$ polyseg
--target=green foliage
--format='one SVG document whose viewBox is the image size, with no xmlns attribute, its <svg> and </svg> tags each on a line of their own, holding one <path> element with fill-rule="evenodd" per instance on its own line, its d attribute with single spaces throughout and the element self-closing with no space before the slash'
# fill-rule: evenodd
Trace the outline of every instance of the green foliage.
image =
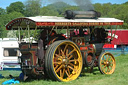
<svg viewBox="0 0 128 85">
<path fill-rule="evenodd" d="M 39 15 L 42 2 L 42 0 L 27 0 L 25 3 L 25 16 L 35 16 Z"/>
<path fill-rule="evenodd" d="M 14 11 L 22 13 L 23 15 L 24 11 L 24 7 L 25 7 L 23 3 L 18 1 L 18 2 L 11 3 L 9 6 L 10 7 L 5 8 L 7 9 L 7 13 L 16 12 Z"/>
<path fill-rule="evenodd" d="M 45 16 L 43 15 L 48 16 L 61 16 L 63 12 L 63 9 L 67 7 L 71 7 L 71 6 L 63 2 L 56 2 L 58 3 L 54 3 L 49 5 L 45 7 L 42 7 L 40 11 L 40 15 L 42 15 Z"/>
<path fill-rule="evenodd" d="M 94 4 L 94 6 L 95 10 L 101 12 L 102 17 L 108 17 L 115 18 L 119 19 L 124 20 L 124 25 L 120 28 L 123 29 L 128 29 L 128 23 L 127 25 L 128 21 L 128 10 L 127 12 L 128 8 L 128 2 L 127 2 L 123 4 L 113 4 L 109 3 L 103 4 L 98 3 Z"/>
<path fill-rule="evenodd" d="M 2 15 L 6 14 L 5 9 L 1 8 L 0 9 L 0 15 Z"/>
<path fill-rule="evenodd" d="M 128 1 L 123 4 L 128 5 Z"/>
<path fill-rule="evenodd" d="M 43 7 L 42 9 L 41 7 L 40 14 L 42 16 L 58 16 L 59 14 L 57 11 L 56 12 L 54 8 L 52 11 L 50 7 Z"/>
<path fill-rule="evenodd" d="M 0 24 L 0 37 L 7 37 L 7 32 L 8 32 L 5 27 L 6 24 L 10 21 L 16 18 L 20 17 L 24 17 L 24 15 L 19 12 L 12 12 L 12 13 L 1 15 L 0 16 L 0 21 L 1 19 Z"/>
</svg>

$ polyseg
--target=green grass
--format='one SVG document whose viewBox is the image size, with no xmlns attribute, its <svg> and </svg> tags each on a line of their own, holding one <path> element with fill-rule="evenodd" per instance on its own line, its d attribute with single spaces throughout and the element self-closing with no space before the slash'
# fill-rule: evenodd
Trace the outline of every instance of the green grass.
<svg viewBox="0 0 128 85">
<path fill-rule="evenodd" d="M 110 75 L 103 75 L 99 72 L 98 68 L 95 68 L 94 74 L 86 73 L 82 74 L 82 76 L 77 79 L 73 81 L 67 82 L 61 82 L 49 80 L 32 80 L 29 82 L 19 82 L 21 83 L 17 85 L 127 85 L 128 83 L 128 56 L 126 55 L 124 56 L 122 56 L 116 57 L 116 69 L 114 74 Z M 15 75 L 13 76 L 18 76 L 20 73 L 21 72 L 13 71 L 0 71 L 0 75 L 1 74 L 6 77 L 10 74 Z M 5 81 L 10 79 L 3 78 L 5 79 L 0 79 L 0 84 Z"/>
</svg>

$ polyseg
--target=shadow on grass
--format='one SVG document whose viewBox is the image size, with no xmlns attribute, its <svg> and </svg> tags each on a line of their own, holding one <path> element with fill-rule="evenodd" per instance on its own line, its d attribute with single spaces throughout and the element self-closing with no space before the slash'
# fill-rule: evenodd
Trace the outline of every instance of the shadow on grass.
<svg viewBox="0 0 128 85">
<path fill-rule="evenodd" d="M 20 83 L 29 83 L 29 82 L 42 80 L 47 81 L 51 81 L 51 79 L 43 76 L 41 77 L 37 77 L 33 78 L 35 77 L 30 77 L 25 80 L 25 81 L 20 79 L 19 76 L 13 76 L 11 75 L 7 76 L 3 78 L 2 79 L 6 80 L 3 82 L 13 79 L 20 81 Z"/>
<path fill-rule="evenodd" d="M 95 75 L 99 75 L 100 72 L 98 68 L 96 67 L 92 68 L 94 69 L 88 68 L 83 69 L 80 76 L 84 76 L 88 77 L 90 75 L 86 74 L 89 73 Z"/>
<path fill-rule="evenodd" d="M 20 81 L 20 83 L 28 83 L 34 81 L 38 81 L 42 80 L 47 81 L 52 81 L 57 82 L 53 80 L 47 76 L 46 78 L 46 75 L 41 76 L 33 77 L 32 76 L 28 78 L 24 81 L 19 78 L 19 76 L 13 76 L 15 77 L 8 75 L 10 76 L 5 77 L 5 79 L 10 80 L 10 79 L 14 79 Z M 99 75 L 100 73 L 98 68 L 97 67 L 93 67 L 95 68 L 91 71 L 93 72 L 89 72 L 89 70 L 87 68 L 83 69 L 83 70 L 79 77 L 77 78 L 82 77 L 87 77 L 95 75 Z M 91 74 L 91 75 L 90 76 L 90 74 Z"/>
</svg>

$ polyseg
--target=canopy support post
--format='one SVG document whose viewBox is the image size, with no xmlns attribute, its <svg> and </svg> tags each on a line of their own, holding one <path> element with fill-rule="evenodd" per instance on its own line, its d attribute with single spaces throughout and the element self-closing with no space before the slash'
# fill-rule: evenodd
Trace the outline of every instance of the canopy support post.
<svg viewBox="0 0 128 85">
<path fill-rule="evenodd" d="M 56 32 L 58 35 L 58 27 L 56 27 Z"/>
<path fill-rule="evenodd" d="M 35 32 L 31 42 L 32 43 L 34 38 L 35 38 L 37 31 L 37 27 L 36 25 L 35 29 L 34 33 Z"/>
<path fill-rule="evenodd" d="M 70 33 L 69 35 L 70 31 L 69 33 L 69 27 L 67 25 L 67 36 L 69 40 Z"/>
<path fill-rule="evenodd" d="M 112 40 L 112 26 L 110 26 L 111 32 L 111 42 Z"/>
<path fill-rule="evenodd" d="M 54 26 L 53 26 L 49 34 L 49 36 L 52 32 L 52 30 L 56 27 Z"/>
<path fill-rule="evenodd" d="M 114 39 L 118 26 L 117 24 L 113 37 L 112 41 Z"/>
<path fill-rule="evenodd" d="M 27 24 L 28 31 L 28 35 L 29 41 L 30 43 L 30 31 L 29 24 Z"/>
<path fill-rule="evenodd" d="M 21 37 L 20 34 L 21 36 L 20 30 L 20 26 L 18 26 L 19 38 L 19 43 L 21 43 Z"/>
</svg>

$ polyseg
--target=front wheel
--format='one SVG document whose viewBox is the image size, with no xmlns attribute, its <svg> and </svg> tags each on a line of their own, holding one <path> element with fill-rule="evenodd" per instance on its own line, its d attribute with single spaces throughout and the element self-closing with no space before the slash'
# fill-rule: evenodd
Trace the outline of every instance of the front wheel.
<svg viewBox="0 0 128 85">
<path fill-rule="evenodd" d="M 110 74 L 114 73 L 116 64 L 114 56 L 110 53 L 108 52 L 105 52 L 101 53 L 101 54 L 98 59 L 98 65 L 99 69 L 102 74 Z"/>
<path fill-rule="evenodd" d="M 74 80 L 80 75 L 82 68 L 83 62 L 81 53 L 77 45 L 71 41 L 67 40 L 59 40 L 61 41 L 57 41 L 52 44 L 51 45 L 47 51 L 46 53 L 45 60 L 45 67 L 46 71 L 50 78 L 54 79 L 52 80 L 63 81 L 69 81 Z"/>
</svg>

